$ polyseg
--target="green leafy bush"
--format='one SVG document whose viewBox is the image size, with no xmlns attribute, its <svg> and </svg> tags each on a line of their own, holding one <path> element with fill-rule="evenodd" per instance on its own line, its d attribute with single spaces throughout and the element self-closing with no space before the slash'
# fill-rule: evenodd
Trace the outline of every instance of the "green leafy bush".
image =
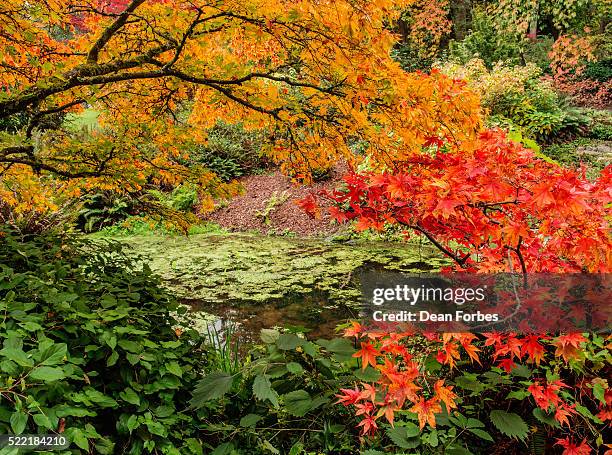
<svg viewBox="0 0 612 455">
<path fill-rule="evenodd" d="M 612 59 L 607 59 L 609 60 L 605 60 L 594 62 L 587 62 L 584 70 L 582 74 L 582 78 L 588 79 L 595 80 L 603 83 L 609 81 L 612 77 Z"/>
<path fill-rule="evenodd" d="M 76 222 L 77 228 L 85 232 L 94 232 L 124 220 L 130 216 L 134 211 L 134 202 L 130 197 L 119 195 L 113 192 L 100 192 L 94 194 L 85 196 L 82 207 L 78 214 Z"/>
<path fill-rule="evenodd" d="M 482 60 L 474 59 L 463 65 L 448 63 L 441 67 L 442 71 L 452 76 L 465 79 L 472 88 L 480 93 L 483 107 L 489 115 L 489 126 L 502 126 L 512 129 L 518 129 L 526 136 L 545 142 L 564 136 L 569 136 L 584 133 L 591 121 L 589 117 L 576 110 L 565 105 L 563 100 L 553 88 L 550 82 L 542 78 L 542 70 L 533 64 L 522 66 L 513 66 L 497 62 L 490 71 Z"/>
<path fill-rule="evenodd" d="M 226 182 L 259 169 L 268 166 L 262 152 L 264 136 L 262 132 L 246 130 L 241 124 L 230 124 L 219 122 L 209 130 L 206 145 L 195 146 L 189 153 L 191 163 L 202 165 L 216 173 L 219 178 Z"/>
<path fill-rule="evenodd" d="M 361 368 L 355 357 L 356 349 L 351 341 L 345 338 L 310 341 L 296 334 L 264 329 L 261 333 L 262 344 L 252 350 L 250 358 L 239 371 L 218 370 L 205 375 L 194 391 L 192 402 L 205 422 L 202 429 L 211 453 L 241 455 L 277 453 L 288 454 L 370 454 L 399 453 L 450 454 L 491 453 L 495 438 L 507 437 L 506 441 L 528 439 L 534 442 L 547 431 L 542 420 L 549 416 L 527 416 L 519 405 L 503 410 L 510 398 L 525 399 L 528 394 L 514 393 L 504 400 L 499 394 L 500 387 L 510 391 L 515 382 L 499 369 L 481 374 L 466 372 L 454 375 L 440 365 L 424 337 L 413 336 L 407 348 L 431 375 L 449 378 L 462 403 L 461 412 L 444 408 L 436 416 L 437 428 L 420 428 L 417 414 L 408 410 L 396 411 L 393 426 L 381 414 L 376 422 L 379 431 L 367 438 L 359 436 L 360 428 L 357 424 L 361 417 L 347 412 L 348 408 L 338 404 L 337 397 L 343 394 L 350 396 L 356 383 L 371 385 L 383 377 L 380 370 L 371 367 Z M 529 432 L 526 420 L 538 431 L 537 437 Z M 520 443 L 512 441 L 508 445 L 518 447 Z M 383 400 L 383 395 L 376 395 L 378 403 Z M 525 378 L 517 375 L 516 383 Z"/>
<path fill-rule="evenodd" d="M 114 246 L 81 241 L 63 242 L 56 238 L 40 237 L 24 241 L 4 229 L 0 235 L 0 310 L 4 316 L 0 322 L 0 434 L 10 434 L 63 432 L 75 447 L 90 453 L 147 453 L 202 454 L 201 444 L 197 437 L 198 423 L 187 409 L 190 394 L 204 367 L 204 353 L 199 335 L 191 330 L 180 333 L 172 313 L 179 310 L 177 303 L 163 290 L 147 268 L 139 269 Z"/>
<path fill-rule="evenodd" d="M 216 371 L 204 376 L 195 389 L 192 402 L 206 422 L 203 428 L 208 446 L 216 454 L 264 454 L 268 453 L 301 454 L 309 450 L 315 450 L 319 453 L 353 454 L 358 452 L 358 441 L 353 427 L 355 422 L 345 410 L 335 405 L 337 391 L 354 380 L 353 369 L 359 372 L 356 360 L 351 357 L 355 350 L 350 342 L 344 339 L 309 341 L 295 334 L 263 329 L 262 334 L 262 344 L 251 351 L 249 360 L 243 363 L 242 368 L 237 372 Z"/>
<path fill-rule="evenodd" d="M 0 199 L 0 225 L 4 224 L 9 225 L 23 234 L 29 235 L 70 230 L 78 216 L 79 205 L 77 200 L 68 200 L 60 202 L 55 210 L 51 211 L 24 211 L 16 210 L 15 207 Z"/>
<path fill-rule="evenodd" d="M 170 219 L 184 217 L 189 217 L 199 200 L 197 186 L 188 183 L 178 185 L 168 192 L 157 189 L 152 189 L 129 195 L 124 195 L 109 191 L 86 195 L 76 221 L 77 228 L 88 233 L 106 230 L 115 226 L 120 230 L 139 218 L 136 213 L 147 212 L 158 219 L 152 223 L 161 228 L 163 223 L 159 219 L 165 218 Z M 151 225 L 151 220 L 144 220 L 144 224 Z M 144 226 L 135 226 L 137 231 Z M 180 227 L 180 223 L 175 227 Z"/>
<path fill-rule="evenodd" d="M 461 41 L 451 41 L 449 44 L 449 57 L 451 60 L 461 64 L 466 64 L 471 60 L 475 58 L 479 58 L 483 60 L 487 67 L 492 68 L 494 64 L 500 61 L 512 63 L 516 64 L 520 63 L 520 47 L 515 35 L 511 34 L 499 34 L 495 28 L 492 17 L 483 10 L 476 7 L 472 12 L 471 32 Z"/>
<path fill-rule="evenodd" d="M 149 194 L 153 195 L 157 200 L 166 206 L 174 210 L 182 212 L 191 212 L 198 202 L 198 188 L 192 184 L 181 184 L 172 189 L 170 193 L 165 193 L 159 190 L 153 190 L 149 191 Z"/>
<path fill-rule="evenodd" d="M 472 10 L 472 20 L 470 33 L 461 41 L 452 40 L 449 44 L 449 60 L 465 65 L 474 58 L 480 58 L 490 70 L 496 63 L 503 62 L 508 65 L 523 65 L 529 63 L 535 64 L 544 72 L 549 71 L 550 59 L 548 55 L 552 47 L 554 40 L 546 35 L 535 40 L 528 40 L 515 34 L 507 32 L 501 32 L 494 27 L 494 18 L 483 9 L 477 7 Z"/>
<path fill-rule="evenodd" d="M 595 124 L 590 130 L 589 136 L 595 139 L 599 139 L 603 140 L 612 141 L 612 124 Z"/>
</svg>

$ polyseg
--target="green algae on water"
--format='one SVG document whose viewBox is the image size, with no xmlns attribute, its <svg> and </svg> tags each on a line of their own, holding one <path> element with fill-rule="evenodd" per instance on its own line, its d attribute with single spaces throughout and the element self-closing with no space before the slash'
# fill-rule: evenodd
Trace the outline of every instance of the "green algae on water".
<svg viewBox="0 0 612 455">
<path fill-rule="evenodd" d="M 244 234 L 227 234 L 221 235 L 203 234 L 186 237 L 174 236 L 137 236 L 120 239 L 122 243 L 128 244 L 134 253 L 141 255 L 153 271 L 161 276 L 169 289 L 182 299 L 205 302 L 218 303 L 230 301 L 248 303 L 262 303 L 267 301 L 316 293 L 324 295 L 329 302 L 341 302 L 346 305 L 359 305 L 361 297 L 358 275 L 360 270 L 375 268 L 408 272 L 433 271 L 448 263 L 436 250 L 424 245 L 376 242 L 345 244 L 329 243 L 321 240 L 300 239 Z"/>
</svg>

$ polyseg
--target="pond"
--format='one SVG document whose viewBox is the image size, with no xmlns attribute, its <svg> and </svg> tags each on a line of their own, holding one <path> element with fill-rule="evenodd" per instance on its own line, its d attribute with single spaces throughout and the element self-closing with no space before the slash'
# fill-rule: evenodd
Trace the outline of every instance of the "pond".
<svg viewBox="0 0 612 455">
<path fill-rule="evenodd" d="M 135 236 L 118 239 L 162 277 L 166 287 L 190 307 L 194 320 L 200 318 L 219 331 L 226 324 L 235 324 L 240 335 L 247 342 L 258 338 L 260 329 L 282 326 L 306 331 L 309 338 L 333 336 L 335 327 L 358 313 L 362 297 L 359 279 L 361 272 L 375 269 L 414 272 L 434 271 L 448 263 L 437 251 L 429 246 L 416 243 L 396 243 L 374 242 L 335 243 L 331 241 L 230 233 L 186 236 Z"/>
</svg>

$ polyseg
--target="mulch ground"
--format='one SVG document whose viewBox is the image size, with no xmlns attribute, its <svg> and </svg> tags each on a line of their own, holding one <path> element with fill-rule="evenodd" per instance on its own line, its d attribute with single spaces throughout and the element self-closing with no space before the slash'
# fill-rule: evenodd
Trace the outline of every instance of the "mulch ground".
<svg viewBox="0 0 612 455">
<path fill-rule="evenodd" d="M 346 166 L 339 165 L 334 170 L 330 178 L 325 181 L 306 186 L 292 183 L 290 179 L 277 171 L 262 175 L 253 175 L 245 177 L 240 180 L 245 190 L 244 194 L 231 199 L 226 206 L 204 216 L 205 220 L 216 223 L 228 229 L 236 231 L 258 231 L 262 233 L 270 233 L 281 234 L 292 232 L 300 236 L 316 236 L 333 234 L 343 228 L 336 223 L 332 223 L 322 202 L 321 218 L 317 219 L 310 218 L 295 202 L 305 197 L 311 192 L 316 192 L 323 189 L 331 190 L 337 187 L 341 178 L 346 172 Z M 263 214 L 270 201 L 273 197 L 284 199 L 284 202 L 274 205 L 268 216 L 267 224 Z"/>
</svg>

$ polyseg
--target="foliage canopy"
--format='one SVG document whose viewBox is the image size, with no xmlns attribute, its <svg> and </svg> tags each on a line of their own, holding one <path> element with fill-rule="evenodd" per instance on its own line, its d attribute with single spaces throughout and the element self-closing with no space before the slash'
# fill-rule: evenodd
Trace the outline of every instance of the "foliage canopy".
<svg viewBox="0 0 612 455">
<path fill-rule="evenodd" d="M 359 140 L 383 166 L 419 150 L 429 137 L 449 137 L 456 146 L 472 138 L 480 123 L 478 97 L 465 88 L 464 83 L 434 72 L 430 75 L 404 72 L 389 56 L 396 37 L 387 27 L 410 1 L 401 0 L 319 2 L 310 0 L 291 2 L 263 0 L 231 1 L 134 0 L 130 2 L 89 0 L 84 2 L 10 0 L 0 15 L 0 56 L 5 63 L 1 66 L 0 119 L 26 114 L 22 127 L 0 137 L 0 176 L 5 184 L 0 197 L 12 205 L 47 204 L 49 194 L 78 194 L 93 187 L 133 192 L 150 182 L 172 185 L 186 179 L 195 182 L 211 194 L 233 191 L 203 168 L 181 166 L 189 145 L 206 142 L 206 129 L 220 120 L 243 123 L 246 128 L 265 128 L 271 140 L 268 155 L 299 178 L 308 178 L 311 168 L 324 168 L 340 156 L 350 157 L 350 147 Z M 97 127 L 84 136 L 66 127 L 65 113 L 80 111 L 86 105 L 100 110 Z M 67 179 L 42 191 L 40 183 L 48 172 Z"/>
</svg>

